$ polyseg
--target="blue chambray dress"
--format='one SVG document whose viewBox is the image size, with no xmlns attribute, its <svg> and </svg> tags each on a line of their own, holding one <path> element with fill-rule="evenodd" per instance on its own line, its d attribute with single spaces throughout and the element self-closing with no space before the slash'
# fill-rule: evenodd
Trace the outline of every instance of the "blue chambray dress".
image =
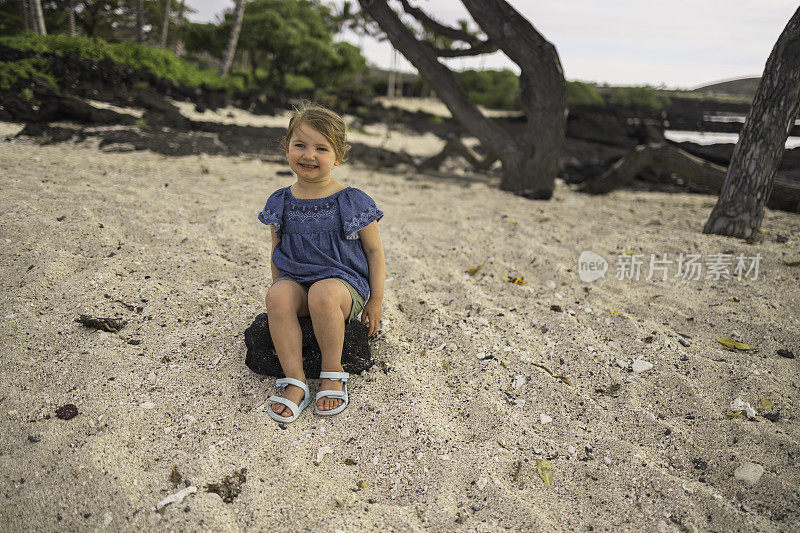
<svg viewBox="0 0 800 533">
<path fill-rule="evenodd" d="M 333 277 L 342 278 L 352 285 L 366 301 L 369 296 L 369 270 L 367 260 L 357 232 L 373 222 L 381 219 L 384 214 L 369 195 L 357 188 L 347 187 L 327 197 L 312 199 L 294 198 L 288 186 L 277 190 L 269 197 L 264 208 L 257 215 L 262 224 L 274 225 L 280 241 L 273 250 L 272 262 L 282 275 L 300 283 L 311 282 Z"/>
</svg>

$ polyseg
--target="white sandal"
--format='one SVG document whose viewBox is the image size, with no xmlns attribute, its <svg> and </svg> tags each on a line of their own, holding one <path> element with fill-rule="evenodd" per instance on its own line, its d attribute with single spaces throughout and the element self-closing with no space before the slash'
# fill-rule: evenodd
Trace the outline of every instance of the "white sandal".
<svg viewBox="0 0 800 533">
<path fill-rule="evenodd" d="M 268 410 L 268 415 L 273 419 L 279 422 L 288 423 L 292 422 L 297 419 L 300 414 L 309 404 L 311 400 L 311 396 L 308 386 L 303 382 L 293 378 L 284 377 L 276 380 L 275 386 L 279 388 L 289 385 L 294 385 L 300 388 L 304 391 L 304 396 L 299 406 L 293 402 L 285 398 L 278 396 L 270 396 L 268 400 L 270 402 Z M 288 407 L 292 412 L 292 416 L 288 417 L 281 416 L 274 412 L 271 407 L 274 403 L 279 403 Z"/>
<path fill-rule="evenodd" d="M 326 416 L 336 415 L 344 410 L 348 404 L 347 381 L 349 377 L 349 373 L 345 372 L 323 372 L 320 373 L 320 379 L 341 380 L 343 383 L 343 391 L 327 390 L 323 390 L 318 392 L 315 397 L 314 412 L 319 415 Z M 343 400 L 342 405 L 330 410 L 320 411 L 317 407 L 317 402 L 322 398 L 338 398 Z"/>
</svg>

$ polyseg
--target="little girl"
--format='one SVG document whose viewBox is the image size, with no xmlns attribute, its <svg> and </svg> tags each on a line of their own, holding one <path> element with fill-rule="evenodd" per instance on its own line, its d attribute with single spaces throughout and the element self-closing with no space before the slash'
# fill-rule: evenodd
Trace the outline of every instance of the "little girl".
<svg viewBox="0 0 800 533">
<path fill-rule="evenodd" d="M 375 335 L 381 319 L 386 260 L 376 224 L 384 215 L 369 195 L 356 188 L 344 186 L 332 177 L 331 170 L 344 161 L 348 149 L 345 125 L 341 117 L 326 108 L 309 104 L 295 109 L 284 139 L 285 153 L 297 180 L 291 185 L 274 191 L 259 214 L 259 220 L 271 227 L 272 244 L 271 265 L 273 282 L 266 296 L 269 329 L 285 378 L 276 380 L 276 387 L 285 387 L 284 397 L 270 396 L 269 416 L 280 422 L 293 422 L 311 400 L 302 364 L 301 328 L 297 317 L 310 315 L 315 335 L 321 350 L 321 386 L 316 396 L 315 414 L 334 415 L 344 410 L 349 403 L 346 384 L 349 374 L 343 371 L 341 364 L 345 325 L 362 313 L 361 322 L 369 325 L 368 336 Z"/>
</svg>

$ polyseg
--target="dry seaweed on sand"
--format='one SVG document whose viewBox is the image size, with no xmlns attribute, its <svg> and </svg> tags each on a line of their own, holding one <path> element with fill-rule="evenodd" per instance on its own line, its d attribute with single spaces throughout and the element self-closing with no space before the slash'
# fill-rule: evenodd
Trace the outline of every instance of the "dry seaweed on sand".
<svg viewBox="0 0 800 533">
<path fill-rule="evenodd" d="M 124 327 L 127 323 L 127 321 L 120 319 L 109 317 L 97 317 L 90 315 L 82 314 L 74 320 L 86 327 L 97 329 L 113 333 L 116 333 Z"/>
<path fill-rule="evenodd" d="M 241 493 L 241 487 L 246 481 L 245 471 L 234 471 L 230 476 L 224 476 L 220 483 L 208 483 L 205 487 L 206 492 L 219 494 L 225 503 L 231 503 Z"/>
</svg>

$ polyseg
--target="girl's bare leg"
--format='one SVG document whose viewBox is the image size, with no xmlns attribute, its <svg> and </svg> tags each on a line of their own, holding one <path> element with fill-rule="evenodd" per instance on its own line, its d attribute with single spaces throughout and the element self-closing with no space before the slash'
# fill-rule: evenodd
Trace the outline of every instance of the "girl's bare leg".
<svg viewBox="0 0 800 533">
<path fill-rule="evenodd" d="M 266 304 L 268 316 L 269 330 L 278 357 L 285 376 L 300 380 L 305 383 L 306 379 L 302 364 L 302 333 L 297 316 L 309 316 L 308 299 L 305 289 L 298 283 L 287 279 L 283 279 L 274 283 L 270 288 L 266 296 Z M 283 397 L 299 405 L 304 396 L 303 390 L 293 385 L 287 385 Z M 292 410 L 282 404 L 274 403 L 271 409 L 280 416 L 288 417 L 292 415 Z"/>
<path fill-rule="evenodd" d="M 308 291 L 308 308 L 312 320 L 314 332 L 321 350 L 321 371 L 338 372 L 342 371 L 341 361 L 344 337 L 345 321 L 350 314 L 352 303 L 352 298 L 346 286 L 339 280 L 331 278 L 315 282 Z M 339 398 L 322 398 L 317 403 L 317 407 L 320 411 L 329 410 L 337 407 L 343 402 Z M 342 390 L 342 382 L 327 379 L 323 379 L 320 386 L 320 390 Z"/>
</svg>

